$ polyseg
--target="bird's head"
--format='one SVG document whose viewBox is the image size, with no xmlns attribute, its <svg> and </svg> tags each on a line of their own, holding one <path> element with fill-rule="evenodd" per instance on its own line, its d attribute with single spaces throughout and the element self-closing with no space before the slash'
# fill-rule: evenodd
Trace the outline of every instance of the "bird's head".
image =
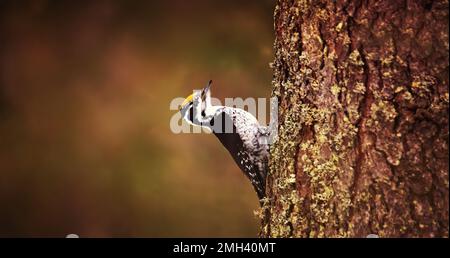
<svg viewBox="0 0 450 258">
<path fill-rule="evenodd" d="M 196 125 L 201 125 L 201 118 L 205 117 L 208 109 L 211 105 L 210 88 L 212 83 L 211 79 L 206 86 L 200 91 L 196 91 L 185 99 L 181 105 L 180 110 L 183 118 L 189 123 Z"/>
</svg>

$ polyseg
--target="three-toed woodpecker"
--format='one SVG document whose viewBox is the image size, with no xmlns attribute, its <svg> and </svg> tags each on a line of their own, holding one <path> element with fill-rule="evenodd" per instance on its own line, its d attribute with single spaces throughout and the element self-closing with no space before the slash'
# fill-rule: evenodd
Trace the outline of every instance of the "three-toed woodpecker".
<svg viewBox="0 0 450 258">
<path fill-rule="evenodd" d="M 255 117 L 250 113 L 242 109 L 224 106 L 213 106 L 211 103 L 211 93 L 210 89 L 212 81 L 209 81 L 206 87 L 201 91 L 195 93 L 186 98 L 182 104 L 180 110 L 182 116 L 185 121 L 191 125 L 209 128 L 229 152 L 239 167 L 250 180 L 261 202 L 265 195 L 265 186 L 268 167 L 269 146 L 266 139 L 269 135 L 269 131 L 267 126 L 261 126 Z"/>
</svg>

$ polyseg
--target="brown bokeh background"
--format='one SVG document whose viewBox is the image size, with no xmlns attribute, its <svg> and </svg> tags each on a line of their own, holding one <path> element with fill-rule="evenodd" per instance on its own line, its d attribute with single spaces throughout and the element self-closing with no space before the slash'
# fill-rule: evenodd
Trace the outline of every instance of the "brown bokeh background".
<svg viewBox="0 0 450 258">
<path fill-rule="evenodd" d="M 272 58 L 273 28 L 272 16 L 274 4 L 271 0 L 234 1 L 180 0 L 157 1 L 0 1 L 0 236 L 47 236 L 62 237 L 71 233 L 86 237 L 256 237 L 259 222 L 252 212 L 258 207 L 256 195 L 227 152 L 211 134 L 172 134 L 168 124 L 175 111 L 169 110 L 169 103 L 175 97 L 184 97 L 213 78 L 212 95 L 221 99 L 228 97 L 270 97 L 271 71 L 268 64 Z"/>
</svg>

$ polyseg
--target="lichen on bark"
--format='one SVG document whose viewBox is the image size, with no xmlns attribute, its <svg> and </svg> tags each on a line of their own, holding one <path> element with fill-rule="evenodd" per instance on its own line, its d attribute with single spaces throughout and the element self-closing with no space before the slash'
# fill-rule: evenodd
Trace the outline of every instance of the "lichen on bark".
<svg viewBox="0 0 450 258">
<path fill-rule="evenodd" d="M 273 95 L 279 99 L 279 139 L 271 148 L 270 171 L 268 178 L 268 197 L 262 208 L 263 223 L 260 235 L 270 237 L 362 237 L 372 233 L 382 237 L 415 236 L 428 237 L 448 235 L 448 1 L 285 1 L 279 0 L 274 13 L 275 43 L 275 59 L 271 65 L 274 71 Z"/>
</svg>

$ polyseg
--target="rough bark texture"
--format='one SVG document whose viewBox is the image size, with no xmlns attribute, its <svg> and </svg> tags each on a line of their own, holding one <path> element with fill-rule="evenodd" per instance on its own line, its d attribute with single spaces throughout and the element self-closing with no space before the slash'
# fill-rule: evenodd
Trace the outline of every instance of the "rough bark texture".
<svg viewBox="0 0 450 258">
<path fill-rule="evenodd" d="M 448 237 L 449 183 L 448 121 L 449 109 L 448 78 L 449 74 L 448 1 L 386 1 L 286 1 L 279 0 L 275 10 L 275 49 L 273 93 L 279 100 L 279 140 L 271 149 L 270 174 L 268 180 L 268 197 L 260 214 L 265 214 L 261 236 L 280 237 L 364 237 L 375 233 L 381 237 Z"/>
</svg>

